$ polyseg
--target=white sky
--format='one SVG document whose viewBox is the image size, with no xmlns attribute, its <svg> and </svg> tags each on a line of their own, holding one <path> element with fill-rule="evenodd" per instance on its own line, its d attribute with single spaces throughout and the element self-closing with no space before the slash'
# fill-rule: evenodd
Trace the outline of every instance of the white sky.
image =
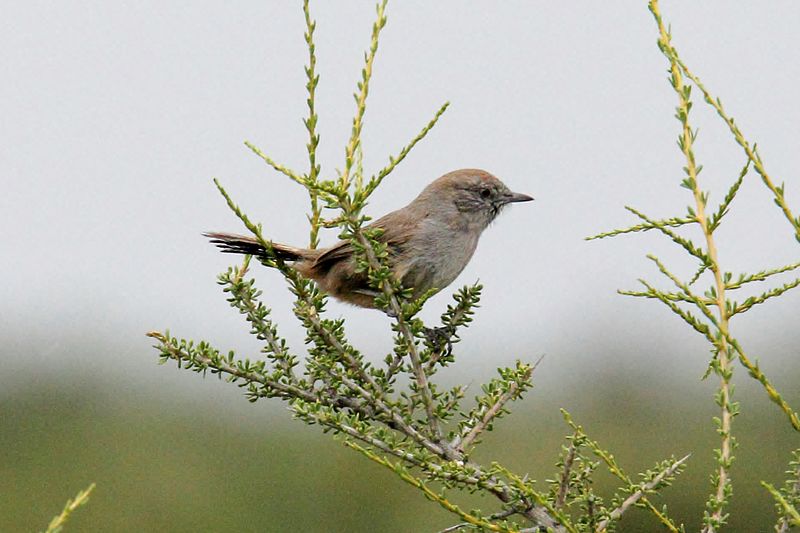
<svg viewBox="0 0 800 533">
<path fill-rule="evenodd" d="M 278 160 L 301 171 L 305 169 L 304 27 L 299 2 L 185 2 L 8 2 L 0 24 L 0 228 L 0 276 L 0 339 L 6 378 L 23 369 L 36 380 L 43 362 L 86 375 L 96 371 L 121 372 L 134 383 L 192 387 L 198 380 L 157 370 L 145 330 L 168 328 L 180 336 L 211 339 L 218 347 L 253 347 L 241 318 L 228 308 L 214 278 L 231 260 L 215 251 L 199 234 L 206 230 L 241 230 L 210 181 L 217 176 L 274 240 L 297 244 L 307 239 L 303 190 L 269 169 L 241 143 L 248 138 Z M 364 135 L 366 170 L 376 170 L 420 129 L 446 99 L 453 103 L 443 119 L 374 196 L 368 212 L 378 215 L 406 204 L 431 180 L 454 168 L 479 167 L 495 173 L 513 189 L 536 196 L 536 203 L 513 206 L 486 232 L 470 265 L 451 288 L 480 279 L 486 286 L 484 304 L 460 348 L 462 372 L 481 380 L 497 364 L 548 354 L 541 371 L 554 378 L 584 381 L 613 368 L 695 380 L 706 366 L 706 346 L 660 305 L 617 296 L 615 289 L 636 287 L 636 277 L 658 278 L 645 253 L 656 252 L 683 274 L 692 270 L 672 246 L 653 234 L 588 243 L 582 237 L 635 222 L 622 205 L 634 205 L 655 217 L 681 215 L 692 198 L 679 184 L 682 164 L 675 142 L 679 127 L 672 115 L 676 99 L 666 81 L 666 62 L 655 47 L 656 28 L 644 2 L 395 2 L 390 3 L 372 83 Z M 683 58 L 722 99 L 750 139 L 756 140 L 775 181 L 786 181 L 789 204 L 800 213 L 797 23 L 800 5 L 790 2 L 664 2 L 662 8 Z M 320 158 L 326 176 L 340 166 L 354 108 L 352 97 L 374 14 L 373 2 L 314 2 L 319 72 Z M 798 260 L 798 246 L 765 189 L 751 173 L 720 236 L 721 259 L 729 270 L 766 268 Z M 780 359 L 796 356 L 798 294 L 745 315 L 734 330 L 781 386 Z M 696 151 L 715 204 L 745 161 L 718 120 L 698 100 L 695 124 L 701 127 Z M 331 302 L 330 313 L 347 317 L 353 340 L 377 361 L 391 345 L 386 317 Z M 291 300 L 277 273 L 260 270 L 258 276 L 281 330 L 298 351 L 304 337 L 291 316 Z M 430 302 L 423 316 L 436 318 L 448 302 L 450 290 Z"/>
</svg>

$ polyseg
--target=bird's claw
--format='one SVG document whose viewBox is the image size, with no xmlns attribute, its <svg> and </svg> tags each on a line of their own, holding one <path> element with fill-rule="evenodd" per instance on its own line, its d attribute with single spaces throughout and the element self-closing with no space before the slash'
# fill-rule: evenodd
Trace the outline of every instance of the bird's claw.
<svg viewBox="0 0 800 533">
<path fill-rule="evenodd" d="M 437 359 L 443 357 L 441 356 L 448 357 L 452 354 L 452 338 L 455 333 L 453 326 L 441 326 L 443 327 L 430 328 L 426 327 L 423 329 L 423 333 L 428 344 L 432 351 L 437 354 Z"/>
</svg>

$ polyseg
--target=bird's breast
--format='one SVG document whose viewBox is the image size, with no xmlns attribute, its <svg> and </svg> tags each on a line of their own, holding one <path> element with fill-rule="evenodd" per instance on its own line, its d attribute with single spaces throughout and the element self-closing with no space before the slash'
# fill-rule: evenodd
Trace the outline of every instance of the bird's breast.
<svg viewBox="0 0 800 533">
<path fill-rule="evenodd" d="M 475 251 L 480 233 L 468 227 L 452 225 L 428 218 L 420 226 L 416 237 L 407 243 L 406 253 L 409 260 L 407 271 L 410 284 L 419 292 L 426 291 L 432 288 L 442 289 L 450 285 L 466 266 Z"/>
</svg>

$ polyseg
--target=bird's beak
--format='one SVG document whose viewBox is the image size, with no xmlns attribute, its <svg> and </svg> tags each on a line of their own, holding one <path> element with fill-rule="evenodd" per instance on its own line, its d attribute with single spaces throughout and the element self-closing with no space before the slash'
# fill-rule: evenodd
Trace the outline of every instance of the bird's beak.
<svg viewBox="0 0 800 533">
<path fill-rule="evenodd" d="M 504 197 L 506 203 L 525 202 L 534 200 L 534 198 L 528 195 L 520 193 L 508 192 Z"/>
</svg>

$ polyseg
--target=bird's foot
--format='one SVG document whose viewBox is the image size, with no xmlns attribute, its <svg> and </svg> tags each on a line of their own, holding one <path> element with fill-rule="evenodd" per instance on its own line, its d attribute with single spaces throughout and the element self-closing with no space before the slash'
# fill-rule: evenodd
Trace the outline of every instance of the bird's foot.
<svg viewBox="0 0 800 533">
<path fill-rule="evenodd" d="M 435 355 L 436 359 L 443 357 L 449 357 L 452 353 L 452 338 L 455 333 L 455 329 L 451 326 L 444 326 L 433 328 L 424 327 L 423 334 L 429 347 Z"/>
</svg>

